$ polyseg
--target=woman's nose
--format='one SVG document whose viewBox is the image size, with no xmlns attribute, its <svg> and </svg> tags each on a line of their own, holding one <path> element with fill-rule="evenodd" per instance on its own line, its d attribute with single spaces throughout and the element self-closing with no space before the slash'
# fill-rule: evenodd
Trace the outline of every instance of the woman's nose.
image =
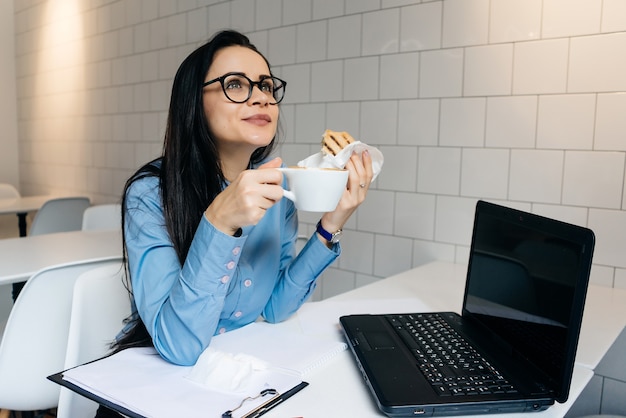
<svg viewBox="0 0 626 418">
<path fill-rule="evenodd" d="M 252 89 L 252 93 L 250 99 L 252 101 L 252 105 L 257 103 L 263 105 L 267 105 L 271 103 L 271 97 L 267 94 L 261 90 L 260 86 L 258 84 L 254 84 Z"/>
</svg>

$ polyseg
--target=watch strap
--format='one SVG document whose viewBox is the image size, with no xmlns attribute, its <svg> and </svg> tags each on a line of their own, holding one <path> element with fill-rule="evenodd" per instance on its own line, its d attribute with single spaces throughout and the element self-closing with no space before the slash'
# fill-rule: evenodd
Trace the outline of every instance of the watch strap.
<svg viewBox="0 0 626 418">
<path fill-rule="evenodd" d="M 335 233 L 331 233 L 324 229 L 321 223 L 321 219 L 319 220 L 317 224 L 316 230 L 324 239 L 330 243 L 335 244 L 340 240 L 342 233 L 342 229 L 337 230 Z"/>
<path fill-rule="evenodd" d="M 333 234 L 325 230 L 322 225 L 321 220 L 317 222 L 316 231 L 326 240 L 330 242 L 332 240 L 332 236 Z"/>
</svg>

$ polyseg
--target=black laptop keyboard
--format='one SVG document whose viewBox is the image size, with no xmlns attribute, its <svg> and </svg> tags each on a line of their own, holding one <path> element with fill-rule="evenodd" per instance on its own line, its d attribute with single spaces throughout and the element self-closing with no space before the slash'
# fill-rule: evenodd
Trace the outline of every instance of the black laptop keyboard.
<svg viewBox="0 0 626 418">
<path fill-rule="evenodd" d="M 467 342 L 439 315 L 435 314 L 388 315 L 387 318 L 400 337 L 404 340 L 416 359 L 418 366 L 437 393 L 442 396 L 473 395 L 480 395 L 500 393 L 517 393 L 515 387 L 511 384 L 485 359 Z"/>
</svg>

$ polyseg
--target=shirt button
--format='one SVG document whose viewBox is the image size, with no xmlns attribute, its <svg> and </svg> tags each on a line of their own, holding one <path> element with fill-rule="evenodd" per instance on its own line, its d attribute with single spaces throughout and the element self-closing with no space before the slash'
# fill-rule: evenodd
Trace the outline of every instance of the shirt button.
<svg viewBox="0 0 626 418">
<path fill-rule="evenodd" d="M 240 318 L 242 316 L 242 312 L 241 311 L 237 311 L 239 312 L 236 312 L 234 316 L 237 318 Z"/>
<path fill-rule="evenodd" d="M 226 275 L 222 277 L 221 280 L 222 283 L 225 284 L 229 281 L 229 276 Z"/>
<path fill-rule="evenodd" d="M 252 281 L 250 279 L 246 279 L 244 282 L 244 286 L 246 287 L 250 287 L 252 285 Z"/>
<path fill-rule="evenodd" d="M 224 328 L 220 328 L 219 330 L 219 334 L 224 334 L 226 331 L 226 329 Z"/>
<path fill-rule="evenodd" d="M 226 265 L 227 269 L 232 270 L 235 266 L 236 265 L 234 261 L 231 261 Z"/>
<path fill-rule="evenodd" d="M 241 248 L 238 246 L 239 247 L 235 247 L 232 251 L 232 254 L 236 256 L 237 255 L 240 253 Z"/>
</svg>

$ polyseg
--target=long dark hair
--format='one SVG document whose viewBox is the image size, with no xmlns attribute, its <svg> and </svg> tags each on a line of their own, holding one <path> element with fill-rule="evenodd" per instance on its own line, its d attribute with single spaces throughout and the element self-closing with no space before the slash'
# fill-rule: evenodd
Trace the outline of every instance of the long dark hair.
<svg viewBox="0 0 626 418">
<path fill-rule="evenodd" d="M 236 31 L 227 30 L 218 33 L 209 41 L 192 52 L 181 64 L 174 78 L 172 90 L 162 156 L 146 164 L 130 177 L 125 185 L 122 202 L 122 225 L 125 225 L 126 197 L 130 186 L 136 181 L 146 177 L 158 177 L 166 228 L 181 265 L 184 263 L 196 230 L 205 210 L 222 189 L 225 180 L 222 172 L 215 139 L 211 135 L 204 109 L 202 91 L 206 75 L 217 51 L 232 46 L 242 46 L 257 52 L 265 61 L 270 69 L 269 63 L 246 36 Z M 134 346 L 152 346 L 152 341 L 141 318 L 137 315 L 126 320 L 132 323 L 130 330 L 113 346 L 118 349 Z M 276 147 L 276 137 L 266 146 L 258 149 L 251 155 L 250 166 L 266 159 Z M 127 285 L 130 290 L 130 278 L 128 266 L 126 240 L 124 236 L 123 243 L 123 251 Z"/>
</svg>

